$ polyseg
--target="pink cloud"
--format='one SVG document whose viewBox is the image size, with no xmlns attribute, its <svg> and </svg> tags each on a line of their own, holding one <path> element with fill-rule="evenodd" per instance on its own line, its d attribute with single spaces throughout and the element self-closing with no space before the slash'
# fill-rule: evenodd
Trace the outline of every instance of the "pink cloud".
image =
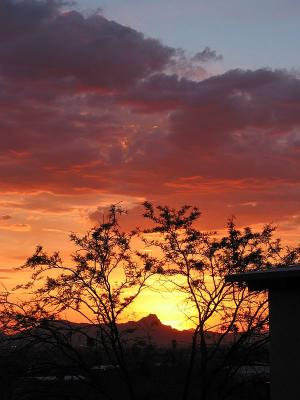
<svg viewBox="0 0 300 400">
<path fill-rule="evenodd" d="M 118 196 L 133 199 L 162 199 L 165 203 L 200 202 L 208 210 L 218 208 L 223 219 L 231 210 L 247 218 L 268 219 L 299 210 L 300 84 L 298 77 L 287 71 L 262 69 L 255 71 L 234 70 L 208 78 L 204 69 L 201 81 L 181 77 L 177 51 L 132 29 L 97 15 L 86 17 L 77 12 L 62 13 L 59 1 L 24 1 L 16 2 L 5 0 L 0 5 L 0 124 L 0 191 L 24 193 L 25 200 L 20 203 L 11 201 L 10 205 L 13 210 L 66 213 L 74 209 L 74 204 L 62 196 L 99 193 L 117 201 Z M 219 58 L 213 50 L 206 49 L 195 58 L 205 60 Z M 184 56 L 184 68 L 190 69 L 189 60 Z M 94 202 L 88 212 L 98 214 Z M 209 213 L 216 222 L 216 213 Z M 257 203 L 254 207 L 244 205 Z"/>
</svg>

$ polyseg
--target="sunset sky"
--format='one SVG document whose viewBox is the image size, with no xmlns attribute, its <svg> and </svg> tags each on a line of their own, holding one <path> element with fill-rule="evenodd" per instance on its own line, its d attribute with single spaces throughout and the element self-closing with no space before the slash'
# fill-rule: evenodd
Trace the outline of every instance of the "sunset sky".
<svg viewBox="0 0 300 400">
<path fill-rule="evenodd" d="M 59 0 L 0 0 L 0 7 L 0 191 L 0 278 L 9 288 L 23 278 L 11 269 L 22 264 L 38 243 L 50 250 L 62 249 L 65 254 L 69 252 L 68 235 L 69 231 L 82 232 L 95 224 L 102 209 L 112 203 L 120 202 L 129 209 L 132 225 L 141 224 L 141 203 L 145 200 L 177 206 L 186 203 L 199 206 L 202 212 L 202 229 L 223 230 L 228 217 L 235 215 L 239 225 L 259 226 L 270 221 L 278 226 L 278 236 L 293 244 L 300 242 L 300 41 L 300 2 L 293 0 L 209 0 L 151 0 L 79 0 L 75 6 Z M 165 315 L 175 306 L 165 302 Z M 145 314 L 151 311 L 148 303 Z"/>
</svg>

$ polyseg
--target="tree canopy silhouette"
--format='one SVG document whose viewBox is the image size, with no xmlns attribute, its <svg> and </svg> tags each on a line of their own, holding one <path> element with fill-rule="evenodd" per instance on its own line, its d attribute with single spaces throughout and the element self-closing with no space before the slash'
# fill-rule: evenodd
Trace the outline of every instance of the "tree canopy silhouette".
<svg viewBox="0 0 300 400">
<path fill-rule="evenodd" d="M 18 303 L 12 302 L 8 293 L 2 293 L 2 311 L 1 316 L 2 330 L 8 333 L 16 333 L 35 327 L 46 330 L 57 338 L 59 329 L 58 325 L 54 325 L 48 322 L 60 319 L 66 310 L 72 311 L 80 316 L 83 321 L 95 326 L 97 330 L 97 337 L 105 351 L 108 358 L 112 364 L 118 367 L 127 386 L 130 398 L 134 400 L 135 396 L 129 372 L 127 367 L 124 346 L 118 327 L 118 323 L 123 313 L 135 300 L 146 285 L 146 281 L 154 272 L 151 268 L 148 255 L 132 249 L 133 238 L 138 234 L 134 231 L 127 233 L 121 231 L 118 222 L 118 217 L 126 211 L 119 207 L 112 205 L 101 223 L 82 237 L 71 233 L 70 238 L 75 245 L 76 249 L 71 257 L 72 263 L 64 263 L 58 251 L 50 255 L 44 251 L 42 246 L 38 246 L 35 252 L 19 270 L 31 271 L 31 278 L 29 282 L 19 285 L 16 289 L 30 293 L 29 298 Z M 72 335 L 74 327 L 68 326 L 69 335 L 65 333 L 67 326 L 60 326 L 60 331 L 64 331 L 66 337 Z M 69 340 L 61 341 L 63 336 L 59 335 L 59 344 L 65 347 L 72 347 Z"/>
<path fill-rule="evenodd" d="M 248 354 L 265 343 L 268 324 L 268 304 L 266 295 L 248 291 L 246 285 L 229 283 L 224 280 L 226 275 L 250 270 L 292 265 L 299 262 L 300 248 L 284 247 L 279 239 L 273 239 L 274 227 L 266 224 L 261 231 L 253 231 L 249 226 L 239 231 L 233 218 L 227 222 L 227 236 L 219 237 L 213 233 L 202 232 L 194 226 L 201 214 L 197 207 L 184 206 L 178 209 L 162 206 L 155 207 L 146 201 L 144 217 L 153 223 L 152 227 L 146 230 L 144 239 L 146 246 L 160 249 L 160 255 L 157 260 L 162 277 L 173 283 L 172 290 L 177 290 L 185 295 L 185 302 L 182 306 L 182 310 L 194 326 L 194 331 L 189 364 L 182 399 L 187 399 L 197 357 L 199 353 L 199 395 L 202 400 L 206 399 L 210 388 L 217 389 L 225 396 L 224 389 L 229 377 L 244 360 L 237 360 L 236 356 L 241 348 L 247 346 Z M 213 346 L 207 344 L 207 336 L 212 330 L 221 332 Z M 229 345 L 228 340 L 228 333 L 233 333 L 234 339 Z M 223 375 L 223 379 L 217 377 L 219 372 Z M 231 364 L 236 357 L 235 363 Z"/>
<path fill-rule="evenodd" d="M 100 347 L 111 364 L 117 369 L 127 388 L 127 397 L 133 400 L 136 396 L 131 369 L 128 363 L 128 352 L 118 326 L 120 319 L 148 284 L 149 277 L 156 275 L 163 287 L 167 281 L 168 289 L 182 293 L 185 299 L 180 308 L 194 327 L 190 352 L 182 393 L 178 393 L 179 398 L 187 400 L 192 390 L 202 400 L 208 399 L 213 390 L 217 390 L 219 398 L 226 398 L 229 379 L 254 351 L 262 347 L 267 342 L 268 312 L 266 295 L 248 291 L 246 285 L 226 282 L 224 277 L 228 274 L 295 264 L 299 262 L 300 249 L 283 246 L 280 240 L 273 238 L 275 227 L 266 224 L 259 232 L 247 227 L 242 230 L 238 229 L 234 219 L 228 220 L 226 236 L 200 231 L 197 226 L 200 213 L 199 208 L 187 206 L 176 209 L 165 206 L 157 206 L 145 201 L 144 217 L 152 223 L 149 229 L 127 232 L 123 232 L 119 225 L 119 218 L 125 211 L 114 204 L 97 226 L 82 236 L 71 234 L 70 238 L 76 249 L 71 256 L 70 262 L 63 262 L 59 252 L 48 254 L 41 245 L 20 269 L 32 273 L 28 283 L 20 284 L 12 294 L 3 289 L 0 299 L 1 312 L 0 316 L 1 330 L 12 338 L 19 337 L 22 332 L 30 344 L 41 341 L 57 347 L 63 354 L 79 364 L 89 380 L 104 397 L 111 398 L 110 394 L 73 344 L 71 337 L 77 333 L 73 325 L 61 319 L 65 312 L 70 310 L 95 329 L 93 336 L 81 329 L 81 334 L 85 334 L 88 348 Z M 133 240 L 137 237 L 143 240 L 145 246 L 156 251 L 150 252 L 138 251 L 133 248 Z M 214 332 L 218 332 L 213 343 L 207 339 Z M 27 295 L 19 300 L 16 296 L 21 291 Z"/>
</svg>

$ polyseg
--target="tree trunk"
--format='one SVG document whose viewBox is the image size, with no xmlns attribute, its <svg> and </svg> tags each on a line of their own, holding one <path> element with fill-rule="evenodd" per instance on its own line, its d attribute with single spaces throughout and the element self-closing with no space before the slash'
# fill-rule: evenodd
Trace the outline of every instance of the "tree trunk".
<svg viewBox="0 0 300 400">
<path fill-rule="evenodd" d="M 197 327 L 193 334 L 192 345 L 190 354 L 190 358 L 188 368 L 184 385 L 182 400 L 187 400 L 188 398 L 192 375 L 194 367 L 195 360 L 196 354 L 196 349 L 197 341 L 198 329 Z"/>
</svg>

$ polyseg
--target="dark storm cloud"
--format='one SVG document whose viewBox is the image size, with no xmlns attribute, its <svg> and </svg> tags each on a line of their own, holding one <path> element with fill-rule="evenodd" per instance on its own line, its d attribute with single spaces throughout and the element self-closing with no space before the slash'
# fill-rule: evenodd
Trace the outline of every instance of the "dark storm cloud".
<svg viewBox="0 0 300 400">
<path fill-rule="evenodd" d="M 6 40 L 10 40 L 22 35 L 31 33 L 40 28 L 43 23 L 58 15 L 59 9 L 62 5 L 66 4 L 66 2 L 54 0 L 47 0 L 43 1 L 31 0 L 24 1 L 16 0 L 1 0 L 0 5 L 0 42 Z"/>
<path fill-rule="evenodd" d="M 68 80 L 70 84 L 93 88 L 114 90 L 119 87 L 124 87 L 149 74 L 160 70 L 167 65 L 174 52 L 171 48 L 164 46 L 157 40 L 145 38 L 142 34 L 130 28 L 108 20 L 99 15 L 85 17 L 74 11 L 62 14 L 55 14 L 57 3 L 48 1 L 44 3 L 27 1 L 19 3 L 5 0 L 7 12 L 15 23 L 15 29 L 8 24 L 3 25 L 0 33 L 2 40 L 0 47 L 0 70 L 2 75 L 12 77 L 16 79 L 29 79 L 33 81 L 49 79 Z M 14 29 L 14 36 L 10 34 Z M 12 40 L 4 40 L 8 38 Z"/>
<path fill-rule="evenodd" d="M 255 71 L 234 70 L 199 82 L 194 82 L 174 76 L 156 75 L 140 83 L 128 93 L 127 102 L 142 112 L 152 113 L 162 109 L 168 112 L 168 127 L 167 146 L 177 154 L 173 168 L 180 169 L 180 173 L 230 177 L 253 176 L 284 176 L 293 179 L 299 176 L 298 168 L 300 115 L 300 80 L 285 71 L 274 71 L 263 69 Z M 162 144 L 166 145 L 166 138 L 162 137 Z M 178 167 L 178 156 L 182 161 Z M 171 159 L 168 164 L 172 165 Z"/>
<path fill-rule="evenodd" d="M 299 117 L 300 107 L 300 80 L 282 71 L 271 71 L 267 70 L 247 71 L 235 70 L 220 76 L 211 78 L 199 83 L 193 90 L 179 109 L 171 115 L 171 122 L 174 141 L 184 142 L 188 145 L 205 142 L 214 146 L 230 142 L 243 144 L 243 138 L 251 139 L 246 134 L 245 130 L 253 130 L 262 138 L 265 134 L 286 136 L 291 129 L 299 127 L 300 121 Z M 177 100 L 182 103 L 182 98 Z M 185 135 L 182 134 L 184 128 Z"/>
</svg>

